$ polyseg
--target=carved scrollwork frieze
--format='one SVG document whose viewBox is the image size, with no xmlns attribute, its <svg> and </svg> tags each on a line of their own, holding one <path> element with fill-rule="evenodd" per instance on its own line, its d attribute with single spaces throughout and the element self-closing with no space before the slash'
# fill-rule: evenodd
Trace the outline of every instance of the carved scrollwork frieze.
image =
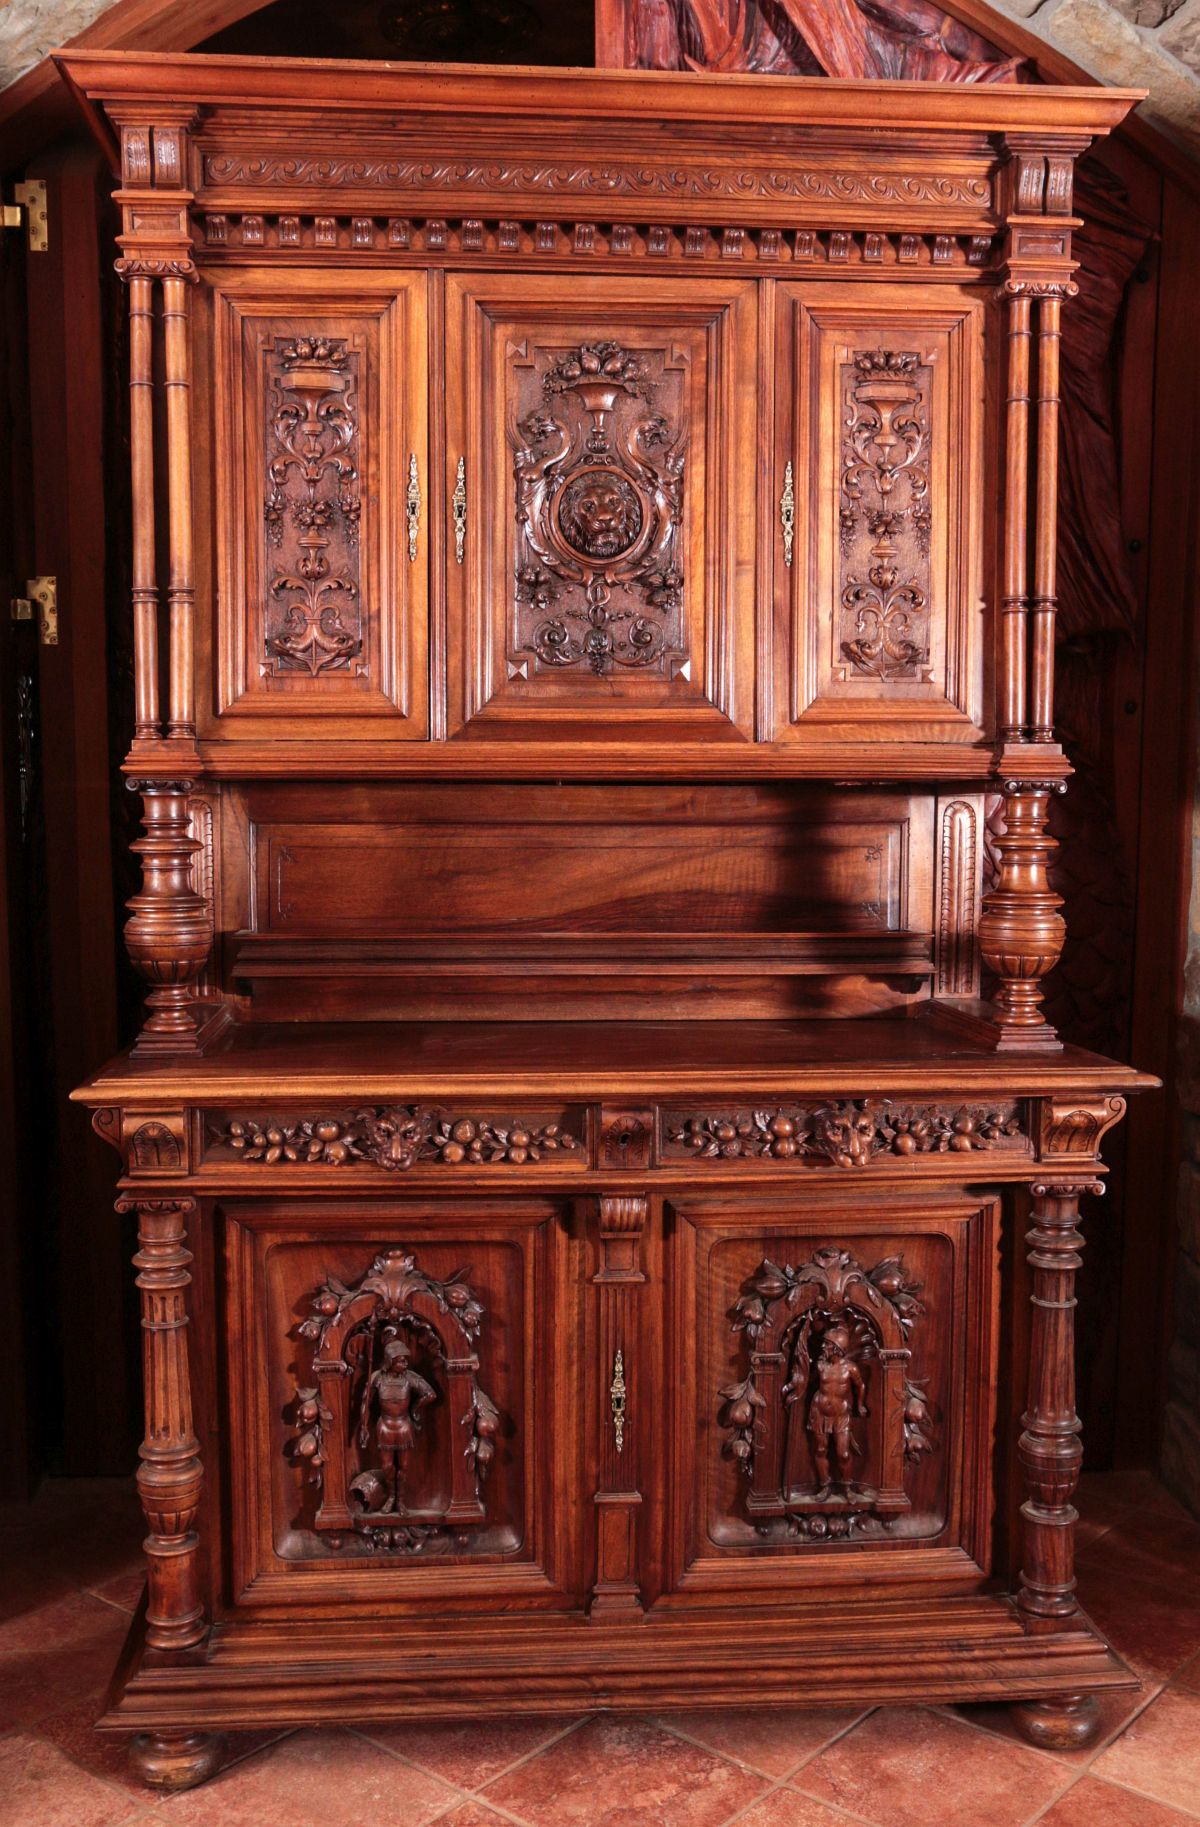
<svg viewBox="0 0 1200 1827">
<path fill-rule="evenodd" d="M 471 191 L 540 197 L 567 196 L 705 201 L 754 199 L 862 205 L 936 206 L 988 210 L 993 199 L 988 176 L 916 170 L 874 171 L 806 169 L 789 157 L 764 166 L 745 162 L 712 168 L 693 158 L 676 165 L 660 160 L 635 160 L 608 157 L 598 160 L 393 157 L 339 155 L 297 156 L 267 152 L 209 151 L 203 158 L 203 183 L 208 190 L 364 190 L 387 192 Z"/>
<path fill-rule="evenodd" d="M 1022 1106 L 1012 1101 L 989 1104 L 934 1105 L 863 1099 L 769 1108 L 695 1112 L 664 1111 L 662 1117 L 663 1157 L 747 1161 L 815 1159 L 838 1167 L 860 1168 L 877 1158 L 988 1151 L 1031 1153 L 1031 1142 Z"/>
<path fill-rule="evenodd" d="M 207 1159 L 211 1162 L 243 1161 L 268 1166 L 373 1167 L 402 1172 L 417 1166 L 465 1167 L 503 1165 L 516 1167 L 567 1160 L 583 1162 L 587 1122 L 579 1110 L 531 1120 L 518 1116 L 481 1116 L 413 1105 L 379 1106 L 310 1115 L 246 1113 L 217 1118 L 210 1127 Z"/>
</svg>

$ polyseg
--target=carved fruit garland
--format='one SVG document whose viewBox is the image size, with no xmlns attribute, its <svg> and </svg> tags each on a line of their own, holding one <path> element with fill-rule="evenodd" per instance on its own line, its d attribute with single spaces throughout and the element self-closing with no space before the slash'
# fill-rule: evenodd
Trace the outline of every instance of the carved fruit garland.
<svg viewBox="0 0 1200 1827">
<path fill-rule="evenodd" d="M 1017 1107 L 939 1106 L 898 1105 L 889 1101 L 853 1100 L 806 1109 L 802 1107 L 695 1114 L 666 1123 L 666 1140 L 677 1148 L 702 1158 L 786 1160 L 817 1155 L 840 1167 L 860 1167 L 879 1154 L 906 1155 L 921 1153 L 971 1152 L 1024 1144 L 1026 1140 Z"/>
<path fill-rule="evenodd" d="M 215 1140 L 248 1161 L 270 1165 L 282 1163 L 340 1166 L 358 1162 L 400 1172 L 420 1162 L 449 1165 L 504 1164 L 520 1166 L 581 1149 L 581 1141 L 557 1123 L 532 1124 L 519 1118 L 491 1119 L 455 1116 L 414 1106 L 367 1107 L 354 1113 L 301 1118 L 239 1117 L 215 1133 Z"/>
</svg>

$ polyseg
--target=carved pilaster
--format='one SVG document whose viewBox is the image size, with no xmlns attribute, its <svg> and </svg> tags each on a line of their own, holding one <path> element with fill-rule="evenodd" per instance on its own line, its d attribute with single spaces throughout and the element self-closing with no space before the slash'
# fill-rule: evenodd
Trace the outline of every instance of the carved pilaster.
<svg viewBox="0 0 1200 1827">
<path fill-rule="evenodd" d="M 639 1318 L 636 1288 L 647 1279 L 641 1267 L 641 1238 L 647 1219 L 648 1199 L 640 1195 L 600 1197 L 599 1203 L 600 1264 L 592 1280 L 598 1289 L 599 1479 L 594 1501 L 596 1506 L 597 1571 L 588 1615 L 642 1614 L 636 1578 L 638 1511 L 642 1501 L 638 1483 Z"/>
<path fill-rule="evenodd" d="M 118 1201 L 117 1212 L 137 1211 L 139 1249 L 134 1258 L 142 1308 L 145 1427 L 137 1481 L 148 1528 L 145 1551 L 149 1558 L 146 1642 L 151 1649 L 179 1652 L 202 1643 L 207 1629 L 200 1589 L 199 1538 L 194 1528 L 202 1486 L 202 1468 L 192 1415 L 187 1338 L 186 1291 L 191 1281 L 188 1266 L 192 1259 L 184 1243 L 186 1219 L 196 1209 L 193 1201 L 181 1198 L 147 1199 L 129 1196 Z"/>
<path fill-rule="evenodd" d="M 1044 994 L 1040 982 L 1059 960 L 1065 936 L 1061 897 L 1050 889 L 1047 863 L 1057 843 L 1046 830 L 1051 793 L 1063 790 L 1063 783 L 1009 780 L 1004 783 L 1004 832 L 995 839 L 1000 861 L 997 884 L 983 899 L 978 932 L 983 962 L 1000 980 L 994 999 L 998 1027 L 997 1050 L 1058 1050 L 1061 1044 L 1041 1011 Z"/>
<path fill-rule="evenodd" d="M 192 1002 L 194 984 L 206 962 L 210 946 L 211 929 L 206 903 L 191 887 L 192 859 L 202 846 L 192 837 L 188 800 L 191 782 L 133 781 L 129 787 L 142 793 L 145 835 L 131 846 L 142 862 L 142 890 L 128 901 L 131 917 L 125 925 L 126 946 L 137 970 L 151 987 L 147 1002 L 150 1013 L 135 1048 L 135 1053 L 191 1052 L 197 1049 L 199 1024 Z"/>
<path fill-rule="evenodd" d="M 1079 1420 L 1075 1410 L 1075 1275 L 1080 1266 L 1083 1238 L 1078 1225 L 1080 1195 L 1104 1191 L 1101 1182 L 1078 1181 L 1034 1184 L 1028 1259 L 1032 1271 L 1028 1398 L 1018 1450 L 1025 1477 L 1027 1498 L 1022 1506 L 1023 1559 L 1018 1598 L 1019 1609 L 1030 1619 L 1061 1619 L 1075 1614 L 1074 1531 L 1077 1515 L 1072 1503 L 1082 1460 Z"/>
</svg>

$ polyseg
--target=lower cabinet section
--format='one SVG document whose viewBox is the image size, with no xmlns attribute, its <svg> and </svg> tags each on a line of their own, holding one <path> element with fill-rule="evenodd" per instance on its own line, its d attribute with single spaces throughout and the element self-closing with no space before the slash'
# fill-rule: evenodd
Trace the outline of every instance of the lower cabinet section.
<svg viewBox="0 0 1200 1827">
<path fill-rule="evenodd" d="M 222 1246 L 226 1409 L 221 1425 L 233 1513 L 230 1596 L 234 1606 L 371 1602 L 439 1609 L 480 1605 L 640 1610 L 695 1595 L 791 1590 L 799 1595 L 858 1580 L 980 1582 L 990 1570 L 1000 1199 L 956 1194 L 851 1196 L 800 1190 L 791 1196 L 545 1198 L 228 1202 L 213 1214 Z"/>
<path fill-rule="evenodd" d="M 140 1482 L 149 1525 L 150 1604 L 102 1725 L 149 1734 L 154 1760 L 185 1737 L 198 1770 L 210 1730 L 320 1722 L 481 1717 L 496 1713 L 718 1706 L 750 1693 L 762 1705 L 1037 1698 L 1027 1731 L 1072 1743 L 1095 1726 L 1090 1692 L 1133 1682 L 1074 1602 L 1071 1498 L 1079 1457 L 1070 1368 L 1080 1175 L 970 1187 L 945 1171 L 800 1170 L 790 1186 L 740 1168 L 615 1190 L 590 1175 L 586 1192 L 560 1168 L 492 1194 L 481 1172 L 453 1195 L 369 1167 L 354 1186 L 331 1185 L 320 1166 L 280 1169 L 253 1185 L 173 1196 L 159 1183 L 136 1194 L 150 1402 Z M 995 1528 L 1023 1498 L 1020 1562 Z M 1030 1324 L 1014 1262 L 1028 1211 Z M 1001 1330 L 1025 1408 L 998 1387 Z"/>
</svg>

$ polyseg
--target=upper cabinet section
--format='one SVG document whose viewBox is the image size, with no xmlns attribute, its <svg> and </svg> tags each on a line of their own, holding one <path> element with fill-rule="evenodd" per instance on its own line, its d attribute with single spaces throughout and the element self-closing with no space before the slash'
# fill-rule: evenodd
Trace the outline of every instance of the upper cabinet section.
<svg viewBox="0 0 1200 1827">
<path fill-rule="evenodd" d="M 984 590 L 981 542 L 983 501 L 996 495 L 984 441 L 984 301 L 961 287 L 785 285 L 778 287 L 777 396 L 777 487 L 782 565 L 777 565 L 773 735 L 780 741 L 977 740 L 983 733 Z"/>
<path fill-rule="evenodd" d="M 450 734 L 481 738 L 749 740 L 753 732 L 756 287 L 749 281 L 542 277 L 449 275 L 446 290 L 447 475 L 453 519 L 448 568 Z"/>
<path fill-rule="evenodd" d="M 216 568 L 213 617 L 200 619 L 201 705 L 211 704 L 218 725 L 235 725 L 250 735 L 282 727 L 355 736 L 420 737 L 428 731 L 427 622 L 428 539 L 421 522 L 421 481 L 427 476 L 426 281 L 424 273 L 393 274 L 335 288 L 314 275 L 242 272 L 214 287 L 211 296 L 212 361 L 207 362 L 212 502 Z"/>
<path fill-rule="evenodd" d="M 1048 779 L 1067 768 L 1053 732 L 1058 361 L 1064 315 L 1072 306 L 1073 164 L 1137 99 L 1119 91 L 669 73 L 368 65 L 78 52 L 61 60 L 119 166 L 120 270 L 130 286 L 137 718 L 131 771 L 174 779 L 213 775 L 802 776 L 847 780 Z"/>
</svg>

